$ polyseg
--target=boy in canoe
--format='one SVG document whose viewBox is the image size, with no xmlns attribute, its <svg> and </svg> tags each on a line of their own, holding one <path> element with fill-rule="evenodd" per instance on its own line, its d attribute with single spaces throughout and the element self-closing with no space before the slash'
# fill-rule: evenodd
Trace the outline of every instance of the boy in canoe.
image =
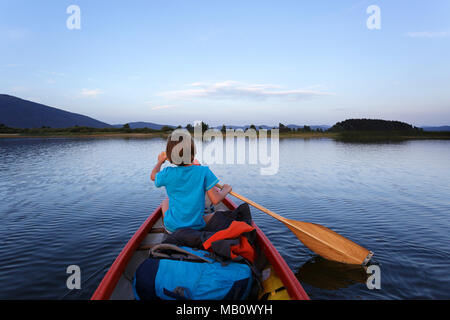
<svg viewBox="0 0 450 320">
<path fill-rule="evenodd" d="M 207 166 L 201 166 L 195 159 L 195 154 L 196 150 L 194 140 L 187 130 L 183 130 L 177 129 L 168 137 L 166 151 L 159 154 L 157 162 L 151 174 L 151 180 L 155 182 L 157 188 L 165 186 L 168 198 L 162 202 L 163 219 L 166 230 L 170 233 L 182 228 L 189 228 L 202 230 L 213 214 L 204 216 L 205 202 L 205 192 L 213 204 L 217 204 L 221 202 L 232 189 L 230 185 L 225 184 L 221 190 L 216 190 L 215 185 L 220 181 Z M 166 167 L 161 172 L 161 166 L 167 160 L 176 166 Z"/>
</svg>

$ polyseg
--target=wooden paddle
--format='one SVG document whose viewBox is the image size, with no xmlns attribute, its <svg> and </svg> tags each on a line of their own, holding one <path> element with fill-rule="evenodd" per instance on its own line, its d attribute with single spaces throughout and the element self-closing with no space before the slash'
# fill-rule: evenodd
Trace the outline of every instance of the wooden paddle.
<svg viewBox="0 0 450 320">
<path fill-rule="evenodd" d="M 321 225 L 289 219 L 285 218 L 250 200 L 232 191 L 230 194 L 235 197 L 262 211 L 285 224 L 297 237 L 304 245 L 317 254 L 329 260 L 337 261 L 342 263 L 353 264 L 367 264 L 373 255 L 373 253 L 348 239 Z M 218 184 L 216 186 L 222 189 L 222 185 Z"/>
</svg>

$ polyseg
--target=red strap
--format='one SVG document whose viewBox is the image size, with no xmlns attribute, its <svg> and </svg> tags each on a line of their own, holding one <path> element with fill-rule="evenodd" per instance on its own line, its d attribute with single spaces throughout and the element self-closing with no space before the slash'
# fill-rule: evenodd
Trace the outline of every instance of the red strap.
<svg viewBox="0 0 450 320">
<path fill-rule="evenodd" d="M 240 243 L 234 246 L 231 246 L 231 258 L 233 259 L 239 256 L 241 256 L 252 262 L 255 260 L 255 252 L 253 248 L 250 244 L 245 236 L 240 236 Z"/>
<path fill-rule="evenodd" d="M 220 240 L 239 238 L 241 243 L 230 247 L 230 255 L 232 259 L 233 259 L 240 255 L 249 260 L 253 262 L 255 254 L 253 248 L 248 241 L 246 237 L 242 236 L 242 234 L 254 230 L 254 228 L 246 223 L 241 221 L 233 221 L 230 226 L 226 229 L 219 231 L 212 236 L 203 243 L 203 245 L 206 250 L 210 249 L 213 242 Z"/>
<path fill-rule="evenodd" d="M 211 247 L 212 242 L 219 240 L 238 238 L 242 233 L 249 232 L 253 230 L 254 230 L 254 228 L 246 223 L 245 222 L 237 221 L 233 221 L 230 226 L 226 229 L 217 232 L 203 243 L 204 248 L 207 250 Z"/>
</svg>

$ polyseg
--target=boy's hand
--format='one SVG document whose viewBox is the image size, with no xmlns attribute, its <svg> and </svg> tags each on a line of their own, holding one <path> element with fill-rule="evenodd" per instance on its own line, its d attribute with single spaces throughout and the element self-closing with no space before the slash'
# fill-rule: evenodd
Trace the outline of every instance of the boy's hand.
<svg viewBox="0 0 450 320">
<path fill-rule="evenodd" d="M 152 171 L 151 176 L 150 176 L 152 181 L 155 181 L 156 177 L 156 174 L 159 173 L 162 165 L 167 159 L 166 152 L 161 152 L 158 156 L 158 162 L 155 166 Z"/>
<path fill-rule="evenodd" d="M 232 191 L 232 187 L 230 185 L 226 184 L 225 183 L 222 187 L 222 191 L 223 191 L 227 194 Z"/>
<path fill-rule="evenodd" d="M 211 189 L 207 191 L 207 194 L 212 203 L 215 205 L 219 204 L 222 200 L 226 198 L 227 194 L 232 191 L 232 187 L 228 184 L 224 184 L 223 186 L 222 184 L 220 191 L 219 191 L 215 188 L 211 188 Z M 217 185 L 217 187 L 220 188 L 220 184 Z"/>
<path fill-rule="evenodd" d="M 163 163 L 167 160 L 167 157 L 166 152 L 161 152 L 158 156 L 158 162 L 162 164 Z"/>
</svg>

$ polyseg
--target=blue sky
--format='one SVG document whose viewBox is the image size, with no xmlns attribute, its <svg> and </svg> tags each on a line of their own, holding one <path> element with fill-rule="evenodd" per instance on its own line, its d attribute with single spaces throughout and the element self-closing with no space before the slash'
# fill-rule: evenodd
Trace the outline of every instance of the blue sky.
<svg viewBox="0 0 450 320">
<path fill-rule="evenodd" d="M 450 1 L 378 1 L 319 1 L 210 1 L 147 1 L 59 0 L 49 1 L 0 0 L 0 93 L 5 93 L 90 116 L 109 123 L 145 121 L 177 125 L 202 120 L 214 125 L 227 124 L 331 124 L 348 118 L 363 117 L 406 121 L 415 125 L 450 125 Z M 66 26 L 67 6 L 77 4 L 81 10 L 81 30 L 69 30 Z M 368 30 L 366 22 L 370 15 L 366 11 L 370 5 L 378 5 L 381 15 L 381 30 Z"/>
</svg>

